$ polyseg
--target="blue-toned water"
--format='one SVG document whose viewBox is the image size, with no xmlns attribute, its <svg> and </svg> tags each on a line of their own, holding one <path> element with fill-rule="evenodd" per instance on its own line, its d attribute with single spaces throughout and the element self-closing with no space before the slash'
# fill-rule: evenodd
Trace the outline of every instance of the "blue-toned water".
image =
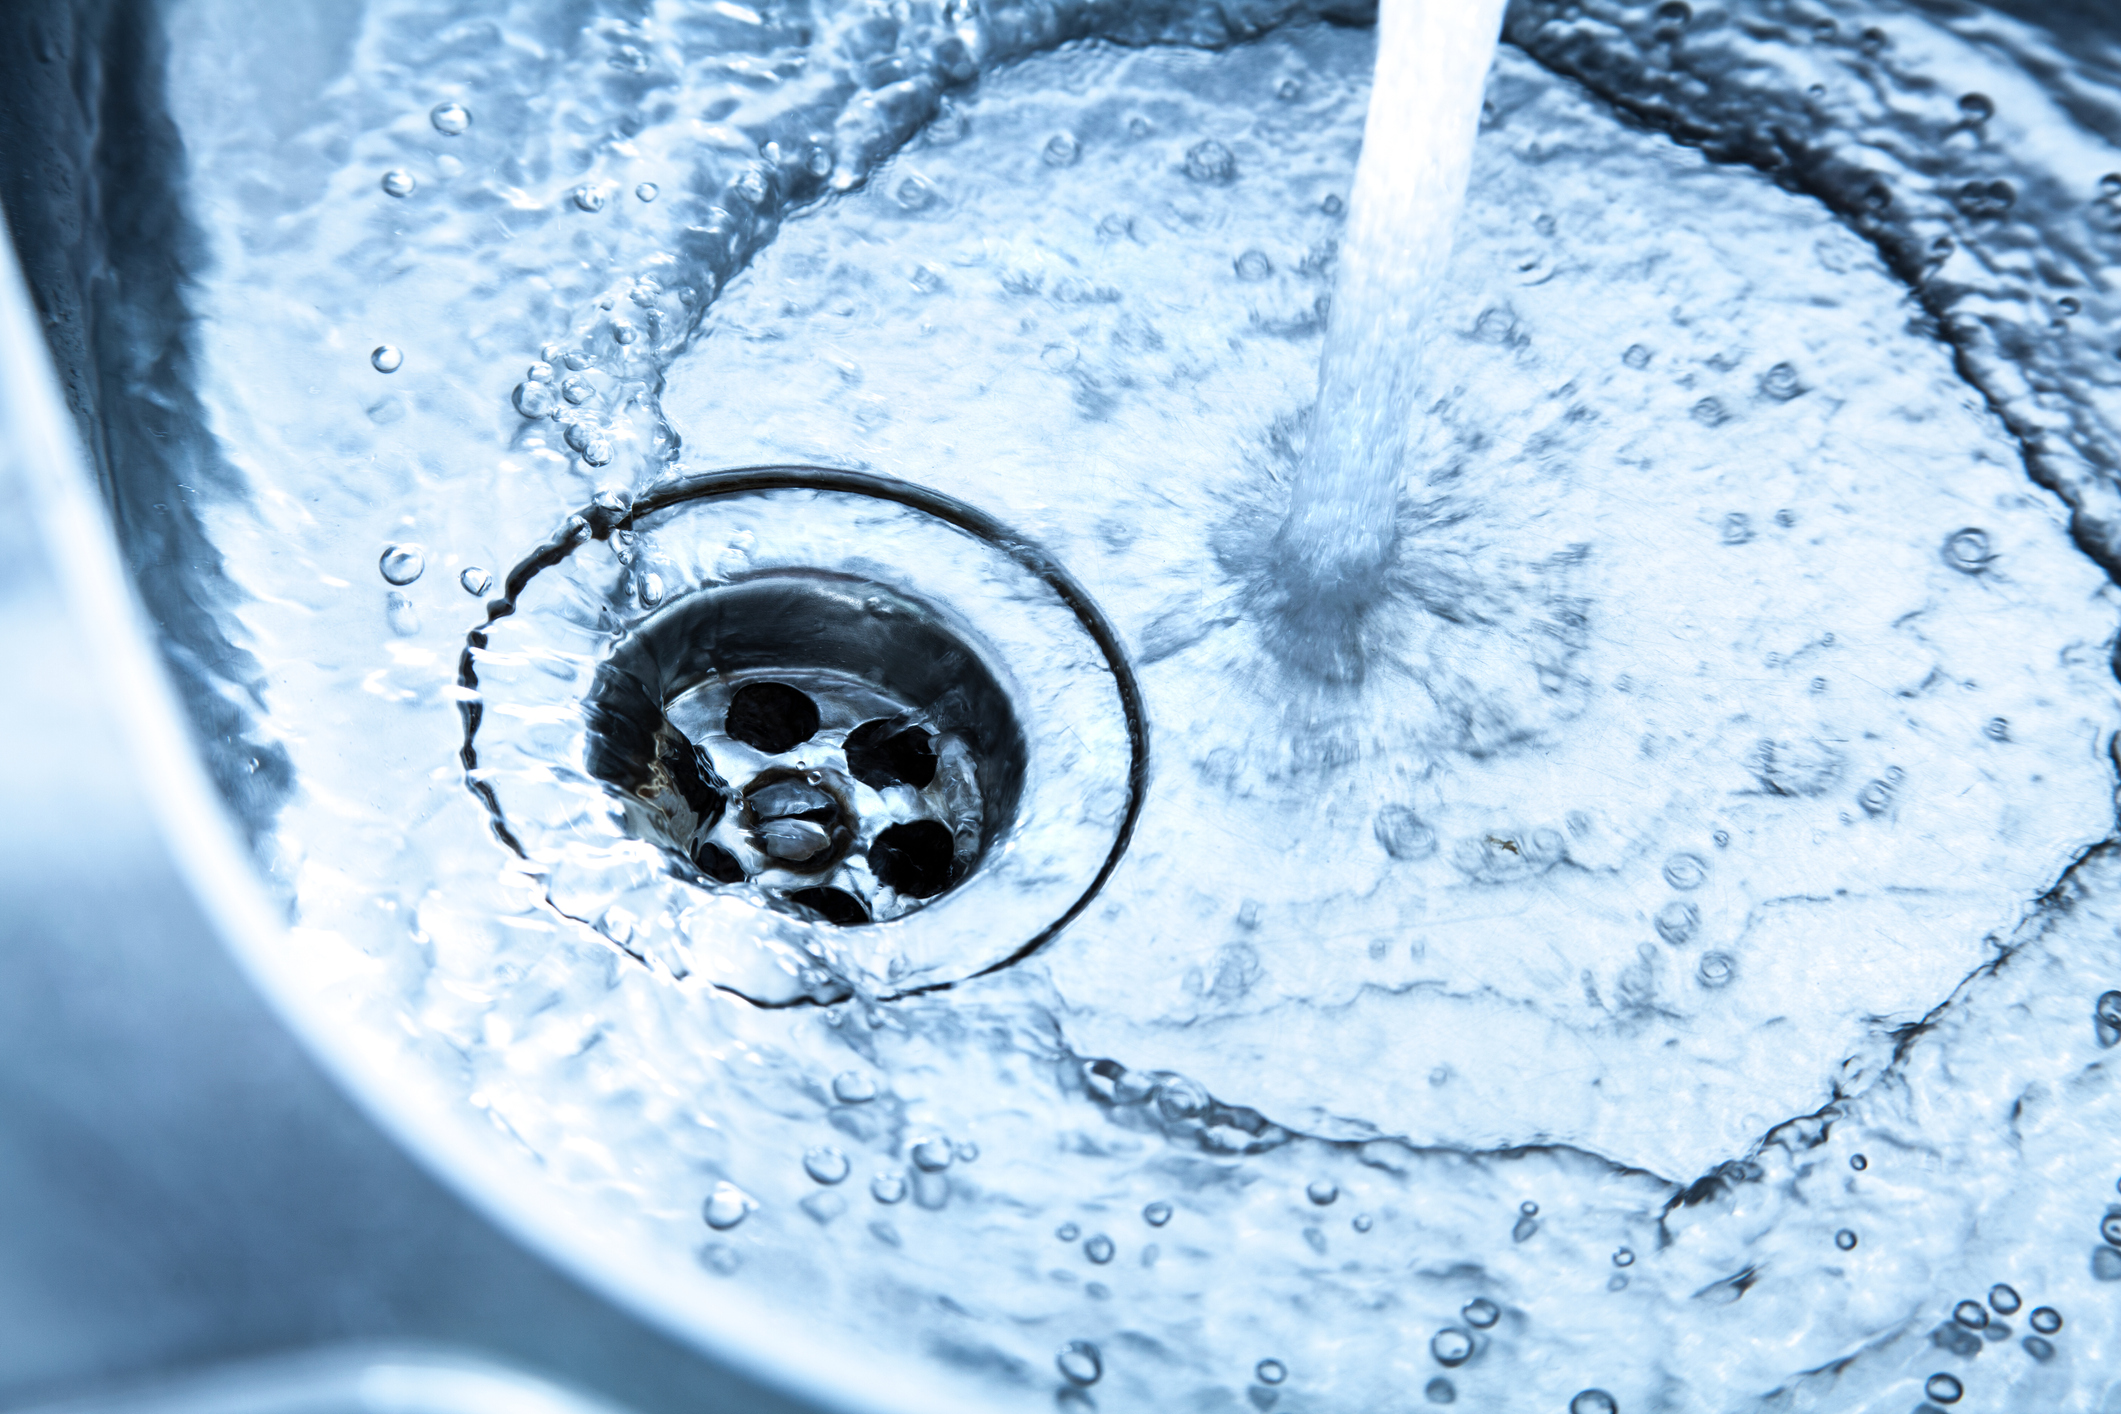
<svg viewBox="0 0 2121 1414">
<path fill-rule="evenodd" d="M 259 667 L 230 697 L 292 765 L 286 798 L 252 823 L 294 926 L 266 968 L 304 990 L 399 1112 L 455 1141 L 586 1266 L 684 1326 L 880 1407 L 1622 1410 L 2116 1407 L 2120 1239 L 2115 928 L 2112 451 L 2121 363 L 2107 282 L 2121 235 L 2114 48 L 1974 8 L 1517 5 L 1486 83 L 1465 197 L 1417 350 L 1370 351 L 1399 375 L 1400 495 L 1338 522 L 1370 547 L 1359 634 L 1291 651 L 1288 528 L 1318 460 L 1320 361 L 1348 324 L 1353 273 L 1376 39 L 1365 15 L 1266 8 L 368 5 L 297 45 L 250 9 L 197 0 L 173 25 L 173 91 L 213 262 L 198 284 L 200 395 L 241 496 L 194 498 L 227 573 L 222 629 Z M 589 769 L 584 699 L 624 634 L 689 593 L 815 565 L 944 603 L 1051 731 L 1031 739 L 1041 812 L 990 850 L 1009 892 L 945 894 L 899 923 L 839 929 L 676 867 Z M 697 472 L 794 461 L 894 477 L 958 499 L 1047 550 L 1111 622 L 1147 722 L 1146 776 L 1132 776 L 1120 685 L 1051 581 L 917 514 L 811 489 L 680 504 L 592 536 Z M 1119 861 L 1064 932 L 1017 958 L 1050 881 L 1090 877 L 1116 839 Z M 525 582 L 507 572 L 557 533 L 572 552 Z"/>
</svg>

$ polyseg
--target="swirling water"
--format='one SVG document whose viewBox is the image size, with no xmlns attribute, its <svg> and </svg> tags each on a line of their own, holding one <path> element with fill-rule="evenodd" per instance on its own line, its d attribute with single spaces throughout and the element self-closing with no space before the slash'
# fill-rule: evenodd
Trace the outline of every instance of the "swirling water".
<svg viewBox="0 0 2121 1414">
<path fill-rule="evenodd" d="M 710 1312 L 740 1295 L 833 1350 L 909 1357 L 940 1399 L 1269 1409 L 2112 1408 L 2121 1391 L 2115 1080 L 2114 634 L 2112 269 L 2121 197 L 2113 55 L 1974 8 L 1519 5 L 1507 19 L 1407 443 L 1426 475 L 1400 503 L 1360 691 L 1284 670 L 1254 611 L 1304 441 L 1370 81 L 1371 32 L 1288 8 L 371 5 L 294 44 L 250 7 L 179 8 L 172 87 L 214 262 L 198 286 L 201 400 L 247 496 L 198 504 L 235 591 L 224 629 L 263 669 L 240 693 L 294 775 L 258 846 L 293 920 L 282 963 L 307 975 L 403 1097 L 460 1123 L 569 1204 L 572 1219 Z M 1140 830 L 1097 906 L 1033 958 L 947 990 L 886 1002 L 857 975 L 817 1004 L 760 1009 L 715 985 L 755 957 L 639 945 L 673 931 L 662 890 L 552 893 L 608 836 L 585 808 L 579 852 L 519 858 L 463 780 L 458 655 L 492 585 L 583 505 L 622 506 L 673 473 L 778 459 L 860 467 L 939 487 L 1034 535 L 1074 570 L 1121 628 L 1148 701 L 1155 773 Z M 584 545 L 565 590 L 522 602 L 541 648 L 513 666 L 581 689 L 615 635 L 654 603 L 763 561 L 775 507 L 742 525 L 688 524 Z M 580 730 L 554 693 L 481 701 L 576 783 Z M 896 538 L 871 526 L 841 540 L 888 574 Z M 1034 690 L 1055 664 L 1010 663 Z"/>
</svg>

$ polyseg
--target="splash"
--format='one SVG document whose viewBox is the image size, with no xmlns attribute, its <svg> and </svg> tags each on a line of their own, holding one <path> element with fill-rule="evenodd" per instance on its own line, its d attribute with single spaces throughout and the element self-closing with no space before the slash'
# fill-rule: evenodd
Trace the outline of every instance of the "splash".
<svg viewBox="0 0 2121 1414">
<path fill-rule="evenodd" d="M 1503 0 L 1390 0 L 1381 7 L 1375 81 L 1341 254 L 1310 432 L 1274 552 L 1282 655 L 1329 678 L 1360 676 L 1357 640 L 1363 618 L 1382 593 L 1398 539 L 1396 512 L 1414 420 L 1409 411 L 1427 352 L 1425 324 L 1447 264 L 1471 168 L 1481 102 L 1501 20 Z"/>
</svg>

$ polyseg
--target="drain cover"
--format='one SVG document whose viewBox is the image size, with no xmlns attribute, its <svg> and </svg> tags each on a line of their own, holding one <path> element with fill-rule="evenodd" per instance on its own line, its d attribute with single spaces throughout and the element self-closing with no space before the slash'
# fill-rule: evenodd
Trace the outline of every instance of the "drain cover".
<svg viewBox="0 0 2121 1414">
<path fill-rule="evenodd" d="M 1100 612 L 1049 555 L 965 505 L 889 478 L 817 468 L 776 467 L 696 476 L 624 505 L 588 508 L 515 570 L 464 654 L 466 767 L 501 837 L 538 875 L 553 906 L 642 962 L 771 1004 L 935 989 L 1028 955 L 1082 910 L 1118 861 L 1140 807 L 1147 745 L 1133 676 Z"/>
</svg>

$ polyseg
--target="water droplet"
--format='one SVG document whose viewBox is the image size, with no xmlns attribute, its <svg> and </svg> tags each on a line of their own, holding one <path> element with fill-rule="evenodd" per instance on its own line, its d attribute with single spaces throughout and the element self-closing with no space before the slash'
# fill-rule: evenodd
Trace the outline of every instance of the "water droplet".
<svg viewBox="0 0 2121 1414">
<path fill-rule="evenodd" d="M 1601 1389 L 1589 1388 L 1578 1392 L 1570 1401 L 1568 1414 L 1617 1414 L 1619 1405 L 1612 1395 Z"/>
<path fill-rule="evenodd" d="M 954 1151 L 957 1162 L 967 1164 L 977 1161 L 981 1151 L 976 1143 L 969 1141 L 956 1143 Z"/>
<path fill-rule="evenodd" d="M 1730 415 L 1720 399 L 1711 396 L 1702 398 L 1694 403 L 1689 410 L 1692 418 L 1703 425 L 1711 428 L 1720 426 L 1730 420 Z"/>
<path fill-rule="evenodd" d="M 420 545 L 408 543 L 389 545 L 382 553 L 379 560 L 379 569 L 386 582 L 398 586 L 411 584 L 420 578 L 425 569 L 424 552 Z"/>
<path fill-rule="evenodd" d="M 1234 262 L 1235 272 L 1240 280 L 1251 282 L 1263 281 L 1272 275 L 1273 267 L 1269 257 L 1262 251 L 1251 249 L 1242 253 Z"/>
<path fill-rule="evenodd" d="M 1628 346 L 1622 355 L 1623 361 L 1628 367 L 1639 370 L 1646 367 L 1652 356 L 1651 349 L 1639 343 Z"/>
<path fill-rule="evenodd" d="M 1234 155 L 1219 141 L 1208 139 L 1195 145 L 1186 152 L 1184 171 L 1189 178 L 1198 182 L 1222 184 L 1231 181 L 1237 172 Z"/>
<path fill-rule="evenodd" d="M 1852 1169 L 1860 1172 L 1866 1170 L 1868 1166 L 1867 1157 L 1860 1152 L 1851 1156 L 1848 1164 Z"/>
<path fill-rule="evenodd" d="M 1112 1261 L 1116 1251 L 1116 1246 L 1111 1238 L 1103 1234 L 1096 1234 L 1085 1240 L 1083 1244 L 1084 1253 L 1088 1260 L 1096 1264 L 1103 1265 Z"/>
<path fill-rule="evenodd" d="M 907 1183 L 903 1176 L 895 1171 L 886 1171 L 873 1177 L 870 1184 L 870 1191 L 876 1202 L 889 1205 L 903 1201 L 907 1194 Z"/>
<path fill-rule="evenodd" d="M 2109 991 L 2101 994 L 2096 1001 L 2094 1010 L 2095 1038 L 2100 1047 L 2109 1049 L 2121 1043 L 2121 991 Z"/>
<path fill-rule="evenodd" d="M 2109 198 L 2121 196 L 2121 173 L 2107 173 L 2100 178 L 2099 184 L 2102 195 Z"/>
<path fill-rule="evenodd" d="M 1272 1357 L 1257 1362 L 1254 1373 L 1260 1383 L 1271 1386 L 1281 1384 L 1287 1377 L 1287 1369 L 1283 1362 Z"/>
<path fill-rule="evenodd" d="M 395 372 L 403 365 L 403 353 L 397 347 L 386 344 L 377 346 L 371 353 L 371 364 L 379 373 L 390 374 Z"/>
<path fill-rule="evenodd" d="M 709 1227 L 719 1231 L 732 1229 L 742 1222 L 757 1205 L 748 1195 L 729 1182 L 718 1182 L 703 1205 L 703 1218 Z"/>
<path fill-rule="evenodd" d="M 1852 1250 L 1858 1243 L 1857 1233 L 1850 1229 L 1844 1228 L 1837 1231 L 1834 1237 L 1835 1245 L 1841 1250 L 1845 1251 Z"/>
<path fill-rule="evenodd" d="M 613 445 L 606 437 L 594 436 L 589 438 L 579 450 L 582 460 L 591 467 L 600 467 L 609 463 L 613 456 Z"/>
<path fill-rule="evenodd" d="M 1953 568 L 1967 574 L 1978 574 L 1986 569 L 1993 558 L 1989 537 L 1981 529 L 1969 527 L 1955 532 L 1944 542 L 1942 552 L 1945 562 Z"/>
<path fill-rule="evenodd" d="M 1313 1204 L 1320 1206 L 1331 1205 L 1339 1196 L 1338 1185 L 1329 1180 L 1315 1180 L 1306 1187 L 1306 1195 Z"/>
<path fill-rule="evenodd" d="M 2034 1309 L 2029 1316 L 2029 1323 L 2033 1329 L 2043 1335 L 2051 1335 L 2059 1331 L 2064 1323 L 2061 1315 L 2054 1307 L 2042 1306 Z"/>
<path fill-rule="evenodd" d="M 488 591 L 492 584 L 492 575 L 481 566 L 468 566 L 458 575 L 460 586 L 468 593 L 474 596 L 482 595 Z"/>
<path fill-rule="evenodd" d="M 1724 517 L 1720 526 L 1720 542 L 1727 546 L 1739 546 L 1749 543 L 1754 536 L 1749 516 L 1741 512 L 1732 512 Z"/>
<path fill-rule="evenodd" d="M 1656 18 L 1661 24 L 1683 26 L 1690 22 L 1692 15 L 1691 7 L 1683 0 L 1668 0 L 1656 10 Z"/>
<path fill-rule="evenodd" d="M 1088 1386 L 1097 1382 L 1102 1376 L 1102 1363 L 1100 1353 L 1095 1345 L 1086 1341 L 1071 1341 L 1056 1354 L 1056 1364 L 1061 1374 L 1075 1386 Z"/>
<path fill-rule="evenodd" d="M 606 199 L 602 189 L 592 184 L 585 184 L 576 188 L 572 194 L 573 202 L 580 210 L 590 213 L 601 211 L 605 204 Z"/>
<path fill-rule="evenodd" d="M 1998 180 L 1985 182 L 1977 180 L 1965 183 L 1954 196 L 1954 203 L 1962 213 L 1971 219 L 1982 220 L 1999 219 L 2007 215 L 2015 203 L 2016 194 L 2014 186 L 2008 181 Z"/>
<path fill-rule="evenodd" d="M 1357 1233 L 1366 1233 L 1372 1230 L 1373 1220 L 1369 1214 L 1358 1214 L 1351 1220 L 1351 1226 Z"/>
<path fill-rule="evenodd" d="M 2121 1246 L 2121 1211 L 2110 1211 L 2102 1220 L 2100 1226 L 2100 1234 L 2105 1241 L 2116 1246 Z"/>
<path fill-rule="evenodd" d="M 1499 1319 L 1500 1308 L 1488 1298 L 1476 1298 L 1461 1308 L 1461 1317 L 1469 1325 L 1477 1329 L 1487 1329 L 1493 1327 Z"/>
<path fill-rule="evenodd" d="M 1402 805 L 1389 805 L 1378 812 L 1373 828 L 1374 836 L 1392 858 L 1405 861 L 1424 859 L 1436 853 L 1438 843 L 1435 831 L 1420 819 L 1412 808 Z"/>
<path fill-rule="evenodd" d="M 656 183 L 643 181 L 634 188 L 634 193 L 638 200 L 644 203 L 650 203 L 656 200 L 659 194 L 659 188 Z"/>
<path fill-rule="evenodd" d="M 1632 1265 L 1635 1260 L 1635 1255 L 1630 1248 L 1622 1247 L 1613 1254 L 1612 1261 L 1615 1266 L 1624 1268 Z"/>
<path fill-rule="evenodd" d="M 1675 854 L 1666 861 L 1662 871 L 1665 880 L 1673 889 L 1692 890 L 1701 886 L 1705 881 L 1708 870 L 1707 864 L 1700 856 L 1691 854 Z"/>
<path fill-rule="evenodd" d="M 745 171 L 731 183 L 730 190 L 736 198 L 748 205 L 757 206 L 766 200 L 769 189 L 765 175 L 755 167 Z"/>
<path fill-rule="evenodd" d="M 1447 1404 L 1455 1402 L 1457 1392 L 1453 1383 L 1449 1380 L 1440 1376 L 1431 1379 L 1424 1387 L 1424 1396 L 1430 1403 Z"/>
<path fill-rule="evenodd" d="M 1999 1283 L 1992 1286 L 1988 1294 L 1988 1300 L 1990 1307 L 2000 1314 L 2007 1315 L 2015 1313 L 2023 1304 L 2018 1292 L 2007 1284 Z"/>
<path fill-rule="evenodd" d="M 1692 903 L 1682 900 L 1674 900 L 1658 911 L 1653 920 L 1656 932 L 1666 943 L 1676 947 L 1689 943 L 1699 930 L 1700 915 L 1698 908 Z"/>
<path fill-rule="evenodd" d="M 1942 1404 L 1957 1403 L 1963 1396 L 1964 1388 L 1960 1380 L 1949 1373 L 1941 1372 L 1932 1375 L 1925 1381 L 1924 1392 L 1928 1398 Z"/>
<path fill-rule="evenodd" d="M 917 1167 L 928 1172 L 940 1172 L 947 1169 L 953 1161 L 954 1153 L 950 1142 L 946 1137 L 936 1136 L 917 1141 L 912 1147 L 911 1157 Z"/>
<path fill-rule="evenodd" d="M 1329 216 L 1338 216 L 1345 208 L 1345 204 L 1342 198 L 1336 194 L 1329 194 L 1320 202 L 1320 208 L 1323 213 Z"/>
<path fill-rule="evenodd" d="M 417 611 L 409 598 L 403 594 L 394 590 L 386 595 L 386 622 L 392 632 L 399 637 L 410 637 L 418 634 L 421 626 Z"/>
<path fill-rule="evenodd" d="M 434 128 L 443 135 L 452 137 L 462 135 L 471 126 L 472 114 L 462 105 L 455 102 L 444 102 L 431 109 L 430 119 Z"/>
<path fill-rule="evenodd" d="M 417 182 L 412 173 L 403 168 L 395 168 L 386 172 L 381 179 L 381 188 L 388 195 L 395 198 L 402 198 L 410 196 L 416 188 Z"/>
<path fill-rule="evenodd" d="M 1866 814 L 1875 816 L 1884 814 L 1892 806 L 1893 794 L 1891 786 L 1885 780 L 1871 780 L 1859 791 L 1857 799 L 1859 806 Z"/>
<path fill-rule="evenodd" d="M 873 1100 L 876 1095 L 876 1088 L 871 1078 L 864 1073 L 853 1071 L 846 1071 L 835 1076 L 831 1084 L 832 1095 L 842 1104 L 862 1104 Z"/>
<path fill-rule="evenodd" d="M 538 419 L 551 413 L 556 405 L 556 397 L 552 388 L 546 383 L 534 381 L 526 381 L 517 385 L 513 395 L 513 403 L 519 414 L 528 419 Z"/>
<path fill-rule="evenodd" d="M 1520 1203 L 1520 1213 L 1526 1217 L 1536 1216 L 1540 1210 L 1537 1201 L 1527 1200 Z"/>
<path fill-rule="evenodd" d="M 1457 1327 L 1446 1327 L 1436 1332 L 1430 1343 L 1431 1354 L 1438 1362 L 1448 1368 L 1455 1367 L 1466 1362 L 1473 1355 L 1474 1341 L 1468 1332 Z"/>
<path fill-rule="evenodd" d="M 1727 954 L 1719 952 L 1711 952 L 1703 955 L 1697 970 L 1697 977 L 1701 985 L 1714 989 L 1728 985 L 1735 977 L 1735 960 Z"/>
<path fill-rule="evenodd" d="M 1954 1308 L 1953 1318 L 1959 1325 L 1971 1329 L 1980 1329 L 1988 1324 L 1988 1312 L 1980 1302 L 1969 1299 L 1960 1301 Z"/>
<path fill-rule="evenodd" d="M 1065 1242 L 1074 1242 L 1080 1235 L 1080 1226 L 1071 1221 L 1061 1224 L 1055 1231 L 1055 1235 L 1058 1240 Z"/>
<path fill-rule="evenodd" d="M 1278 85 L 1276 91 L 1277 98 L 1283 101 L 1292 101 L 1300 97 L 1302 90 L 1301 84 L 1295 78 L 1285 78 Z"/>
<path fill-rule="evenodd" d="M 1041 155 L 1044 164 L 1053 167 L 1065 167 L 1074 165 L 1080 158 L 1081 151 L 1080 142 L 1071 134 L 1063 132 L 1051 137 L 1043 147 Z"/>
<path fill-rule="evenodd" d="M 563 380 L 560 386 L 561 395 L 571 404 L 580 405 L 594 395 L 594 387 L 587 379 L 579 376 L 570 376 Z"/>
<path fill-rule="evenodd" d="M 1962 96 L 1958 101 L 1958 107 L 1967 120 L 1976 124 L 1986 122 L 1995 112 L 1993 101 L 1985 95 L 1977 92 L 1972 92 Z"/>
<path fill-rule="evenodd" d="M 1142 1211 L 1143 1218 L 1151 1227 L 1161 1227 L 1168 1223 L 1173 1215 L 1172 1204 L 1158 1199 L 1146 1205 Z"/>
<path fill-rule="evenodd" d="M 851 1166 L 846 1154 L 831 1146 L 817 1146 L 806 1151 L 802 1161 L 805 1172 L 819 1184 L 833 1185 L 842 1182 L 849 1174 Z"/>
<path fill-rule="evenodd" d="M 651 572 L 641 577 L 639 584 L 639 598 L 644 608 L 655 608 L 662 602 L 666 592 L 666 586 L 660 573 Z"/>
</svg>

